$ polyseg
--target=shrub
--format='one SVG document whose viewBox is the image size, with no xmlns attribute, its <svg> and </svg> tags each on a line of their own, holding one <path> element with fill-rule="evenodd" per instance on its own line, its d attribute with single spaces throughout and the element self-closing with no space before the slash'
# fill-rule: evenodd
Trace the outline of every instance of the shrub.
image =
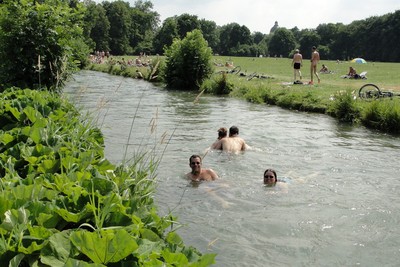
<svg viewBox="0 0 400 267">
<path fill-rule="evenodd" d="M 354 97 L 350 90 L 348 90 L 344 92 L 339 92 L 335 94 L 334 98 L 332 103 L 328 109 L 328 113 L 335 117 L 339 119 L 339 121 L 346 122 L 354 123 L 358 120 L 360 115 L 360 111 L 354 99 Z"/>
<path fill-rule="evenodd" d="M 400 133 L 400 108 L 397 101 L 388 99 L 386 100 L 376 100 L 369 103 L 363 110 L 361 117 L 361 123 L 367 127 L 391 133 Z"/>
<path fill-rule="evenodd" d="M 186 36 L 183 40 L 175 39 L 170 47 L 165 50 L 165 63 L 163 71 L 164 79 L 167 86 L 168 87 L 176 89 L 196 89 L 200 88 L 204 80 L 210 77 L 213 71 L 213 67 L 211 63 L 212 52 L 202 34 L 200 30 L 195 30 L 186 34 Z"/>
<path fill-rule="evenodd" d="M 221 75 L 219 75 L 205 81 L 204 82 L 201 87 L 201 90 L 205 90 L 206 93 L 209 93 L 217 95 L 228 95 L 233 89 L 234 88 L 234 84 L 228 80 L 226 72 L 222 72 Z"/>
<path fill-rule="evenodd" d="M 82 20 L 82 5 L 78 5 L 74 8 L 70 8 L 67 1 L 58 0 L 46 1 L 25 1 L 4 0 L 0 6 L 0 82 L 5 88 L 9 85 L 22 87 L 37 88 L 45 87 L 55 89 L 62 86 L 65 80 L 80 66 L 85 66 L 89 49 L 82 40 L 82 30 L 79 25 Z"/>
<path fill-rule="evenodd" d="M 176 219 L 170 215 L 158 217 L 152 196 L 155 186 L 155 172 L 159 162 L 151 156 L 139 155 L 130 166 L 125 165 L 115 166 L 104 158 L 104 146 L 103 137 L 99 129 L 92 126 L 89 120 L 83 120 L 74 106 L 54 93 L 26 89 L 10 88 L 0 95 L 0 174 L 1 178 L 0 197 L 0 266 L 195 266 L 207 266 L 214 263 L 215 254 L 202 255 L 194 248 L 185 246 L 173 227 Z"/>
</svg>

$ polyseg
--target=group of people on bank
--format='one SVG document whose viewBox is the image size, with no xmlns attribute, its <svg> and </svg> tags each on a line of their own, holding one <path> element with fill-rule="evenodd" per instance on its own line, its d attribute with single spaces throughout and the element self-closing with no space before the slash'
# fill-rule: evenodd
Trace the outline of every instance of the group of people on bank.
<svg viewBox="0 0 400 267">
<path fill-rule="evenodd" d="M 301 68 L 303 64 L 303 59 L 302 55 L 298 49 L 296 49 L 292 60 L 292 64 L 294 71 L 294 83 L 301 83 L 302 77 Z M 318 83 L 320 83 L 320 77 L 317 71 L 318 62 L 320 61 L 320 55 L 315 46 L 313 46 L 311 56 L 310 62 L 311 61 L 310 69 L 311 79 L 309 84 L 314 84 L 314 75 L 318 79 Z M 354 68 L 350 66 L 348 74 L 340 77 L 344 78 L 357 79 L 361 78 L 366 79 L 365 75 L 359 75 Z M 318 72 L 323 74 L 332 73 L 326 65 L 322 64 L 322 68 Z M 340 63 L 339 59 L 336 63 Z"/>
<path fill-rule="evenodd" d="M 216 141 L 211 145 L 209 149 L 216 150 L 220 150 L 229 153 L 237 153 L 251 148 L 248 146 L 243 138 L 239 137 L 239 128 L 235 126 L 230 127 L 228 134 L 228 129 L 224 127 L 218 129 L 218 137 Z M 217 174 L 214 170 L 210 169 L 202 168 L 202 157 L 196 154 L 189 157 L 189 165 L 192 171 L 186 174 L 186 176 L 188 179 L 194 182 L 207 181 L 212 181 L 218 178 Z M 278 182 L 276 172 L 271 169 L 267 169 L 264 173 L 264 184 L 268 186 L 273 186 Z"/>
</svg>

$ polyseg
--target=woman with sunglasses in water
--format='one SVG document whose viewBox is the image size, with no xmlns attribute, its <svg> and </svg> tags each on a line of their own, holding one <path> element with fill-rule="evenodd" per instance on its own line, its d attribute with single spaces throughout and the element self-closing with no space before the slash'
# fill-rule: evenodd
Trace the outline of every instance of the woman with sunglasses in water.
<svg viewBox="0 0 400 267">
<path fill-rule="evenodd" d="M 265 185 L 270 186 L 275 186 L 278 181 L 276 171 L 272 169 L 266 169 L 264 173 L 264 180 L 263 180 Z"/>
<path fill-rule="evenodd" d="M 280 189 L 287 193 L 287 183 L 284 181 L 278 180 L 277 175 L 275 170 L 271 169 L 267 169 L 264 171 L 264 175 L 263 182 L 266 187 L 273 187 L 277 186 Z"/>
</svg>

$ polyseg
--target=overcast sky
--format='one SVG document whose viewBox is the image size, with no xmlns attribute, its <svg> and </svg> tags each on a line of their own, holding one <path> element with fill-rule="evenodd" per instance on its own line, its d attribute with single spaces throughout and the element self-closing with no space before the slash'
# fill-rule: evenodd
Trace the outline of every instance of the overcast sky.
<svg viewBox="0 0 400 267">
<path fill-rule="evenodd" d="M 153 10 L 159 13 L 161 22 L 166 18 L 185 13 L 192 15 L 197 15 L 199 19 L 204 19 L 214 21 L 219 26 L 234 22 L 249 28 L 251 32 L 258 31 L 264 33 L 268 33 L 276 20 L 280 27 L 284 27 L 290 29 L 296 26 L 300 29 L 315 28 L 320 24 L 325 23 L 341 23 L 348 24 L 355 20 L 361 20 L 373 16 L 380 16 L 400 9 L 400 0 L 349 0 L 276 0 L 274 1 L 262 0 L 176 0 L 150 0 L 154 5 Z M 123 0 L 129 3 L 133 8 L 135 0 Z M 96 2 L 102 2 L 102 0 L 96 0 Z"/>
</svg>

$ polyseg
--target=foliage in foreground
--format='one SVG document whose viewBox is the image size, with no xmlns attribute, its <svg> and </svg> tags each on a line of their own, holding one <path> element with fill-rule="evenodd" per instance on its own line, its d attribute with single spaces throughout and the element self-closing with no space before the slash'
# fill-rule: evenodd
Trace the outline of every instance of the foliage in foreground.
<svg viewBox="0 0 400 267">
<path fill-rule="evenodd" d="M 151 197 L 154 187 L 154 162 L 145 168 L 139 167 L 141 162 L 135 162 L 135 166 L 114 166 L 104 158 L 103 139 L 101 132 L 82 119 L 77 110 L 65 100 L 60 99 L 56 94 L 25 89 L 21 90 L 12 87 L 1 94 L 0 113 L 0 266 L 189 266 L 207 266 L 213 264 L 215 255 L 210 254 L 202 255 L 191 247 L 185 247 L 181 239 L 172 228 L 174 221 L 172 216 L 158 217 Z M 164 233 L 169 226 L 171 231 Z"/>
<path fill-rule="evenodd" d="M 176 89 L 198 89 L 202 85 L 203 81 L 210 77 L 210 76 L 213 71 L 213 67 L 211 63 L 212 53 L 200 30 L 195 30 L 188 33 L 186 37 L 183 40 L 175 39 L 172 45 L 165 50 L 165 65 L 163 68 L 163 77 L 167 86 L 168 87 Z"/>
</svg>

